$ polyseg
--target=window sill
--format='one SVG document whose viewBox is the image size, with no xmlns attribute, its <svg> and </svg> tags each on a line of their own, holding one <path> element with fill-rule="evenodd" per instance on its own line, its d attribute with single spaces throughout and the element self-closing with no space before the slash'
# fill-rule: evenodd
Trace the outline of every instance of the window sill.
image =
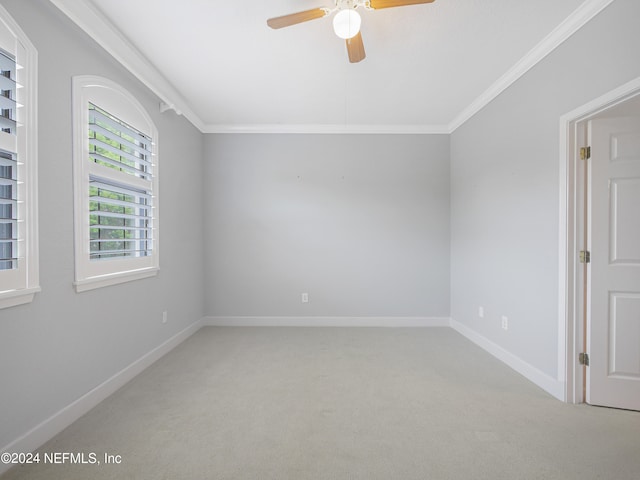
<svg viewBox="0 0 640 480">
<path fill-rule="evenodd" d="M 74 285 L 77 293 L 123 283 L 151 277 L 157 275 L 159 268 L 155 267 L 143 269 L 98 276 L 75 281 Z"/>
<path fill-rule="evenodd" d="M 33 287 L 29 288 L 15 290 L 11 290 L 3 292 L 0 292 L 0 309 L 7 308 L 24 304 L 31 303 L 33 300 L 35 293 L 42 291 L 40 287 Z"/>
</svg>

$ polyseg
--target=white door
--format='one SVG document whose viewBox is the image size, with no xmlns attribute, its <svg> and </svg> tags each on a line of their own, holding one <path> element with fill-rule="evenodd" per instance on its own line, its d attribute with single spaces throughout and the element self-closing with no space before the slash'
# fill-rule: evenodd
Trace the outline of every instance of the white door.
<svg viewBox="0 0 640 480">
<path fill-rule="evenodd" d="M 589 225 L 591 258 L 589 279 L 590 283 L 587 319 L 587 339 L 590 364 L 587 370 L 586 400 L 589 404 L 636 410 L 640 410 L 640 116 L 610 119 L 590 120 L 589 130 L 591 150 L 591 185 Z"/>
</svg>

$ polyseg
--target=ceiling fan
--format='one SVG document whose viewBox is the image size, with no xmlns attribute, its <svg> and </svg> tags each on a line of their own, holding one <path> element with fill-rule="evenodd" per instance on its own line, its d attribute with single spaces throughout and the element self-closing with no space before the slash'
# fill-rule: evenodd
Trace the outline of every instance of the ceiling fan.
<svg viewBox="0 0 640 480">
<path fill-rule="evenodd" d="M 322 7 L 268 19 L 267 23 L 270 28 L 277 29 L 325 17 L 335 12 L 333 23 L 335 33 L 341 38 L 345 39 L 350 63 L 358 63 L 365 58 L 364 45 L 360 31 L 361 19 L 356 9 L 360 7 L 369 10 L 377 10 L 387 8 L 419 4 L 431 3 L 435 0 L 334 0 L 334 8 Z"/>
</svg>

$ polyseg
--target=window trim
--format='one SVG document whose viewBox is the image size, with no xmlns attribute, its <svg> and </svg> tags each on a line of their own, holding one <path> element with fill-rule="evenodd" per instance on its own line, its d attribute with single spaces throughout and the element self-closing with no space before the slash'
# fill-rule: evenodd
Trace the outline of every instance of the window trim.
<svg viewBox="0 0 640 480">
<path fill-rule="evenodd" d="M 74 225 L 75 289 L 80 292 L 154 276 L 159 272 L 159 204 L 158 187 L 159 183 L 158 158 L 158 133 L 154 123 L 146 110 L 131 93 L 113 81 L 99 76 L 81 75 L 72 78 L 74 206 Z M 153 163 L 152 191 L 154 215 L 153 222 L 152 255 L 145 257 L 90 261 L 89 256 L 89 181 L 92 171 L 89 159 L 89 138 L 87 134 L 89 122 L 89 111 L 88 106 L 90 102 L 110 112 L 124 122 L 142 131 L 153 139 L 152 159 Z"/>
<path fill-rule="evenodd" d="M 6 33 L 14 38 L 17 43 L 12 53 L 16 55 L 16 62 L 24 68 L 21 75 L 23 108 L 24 116 L 20 118 L 22 132 L 18 132 L 19 155 L 18 178 L 22 186 L 19 195 L 23 203 L 22 212 L 24 228 L 22 250 L 24 266 L 11 271 L 20 271 L 14 287 L 0 292 L 0 309 L 33 302 L 34 294 L 41 291 L 39 283 L 38 203 L 38 158 L 37 105 L 38 97 L 37 74 L 38 54 L 36 49 L 23 31 L 4 7 L 0 6 L 0 28 L 4 29 L 3 38 L 8 38 Z"/>
</svg>

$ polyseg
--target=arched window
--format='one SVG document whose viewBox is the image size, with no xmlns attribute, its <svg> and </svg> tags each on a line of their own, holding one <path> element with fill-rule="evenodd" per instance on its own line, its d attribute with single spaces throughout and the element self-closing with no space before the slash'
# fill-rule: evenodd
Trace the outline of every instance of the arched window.
<svg viewBox="0 0 640 480">
<path fill-rule="evenodd" d="M 157 131 L 149 115 L 132 94 L 108 79 L 94 76 L 78 76 L 73 78 L 75 242 L 75 285 L 78 292 L 155 275 L 158 270 L 158 207 L 157 188 L 158 182 Z"/>
</svg>

